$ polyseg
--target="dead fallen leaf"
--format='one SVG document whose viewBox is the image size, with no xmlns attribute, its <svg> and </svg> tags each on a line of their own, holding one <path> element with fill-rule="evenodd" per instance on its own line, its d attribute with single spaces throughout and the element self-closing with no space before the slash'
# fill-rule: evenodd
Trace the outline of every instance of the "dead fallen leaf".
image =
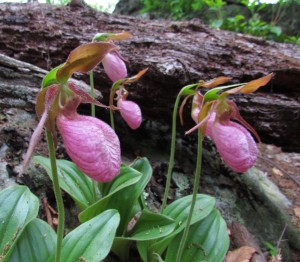
<svg viewBox="0 0 300 262">
<path fill-rule="evenodd" d="M 297 217 L 300 218 L 300 207 L 296 207 L 295 209 L 294 207 L 294 212 Z"/>
<path fill-rule="evenodd" d="M 284 175 L 280 170 L 275 167 L 273 167 L 272 170 L 273 174 L 278 176 L 283 177 Z"/>
<path fill-rule="evenodd" d="M 225 262 L 249 262 L 252 257 L 253 253 L 255 253 L 256 249 L 252 247 L 247 246 L 243 246 L 235 250 L 231 251 L 228 252 L 225 259 Z"/>
</svg>

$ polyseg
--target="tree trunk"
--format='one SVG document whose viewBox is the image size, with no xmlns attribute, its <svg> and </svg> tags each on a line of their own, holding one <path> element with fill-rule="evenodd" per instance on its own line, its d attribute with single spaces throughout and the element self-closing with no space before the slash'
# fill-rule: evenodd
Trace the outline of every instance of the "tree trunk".
<svg viewBox="0 0 300 262">
<path fill-rule="evenodd" d="M 182 86 L 202 80 L 207 80 L 223 75 L 233 77 L 232 83 L 248 81 L 271 72 L 275 72 L 275 77 L 268 86 L 263 88 L 254 95 L 237 96 L 233 98 L 241 109 L 242 116 L 251 123 L 261 136 L 264 142 L 277 144 L 286 150 L 295 151 L 300 151 L 300 142 L 298 138 L 300 127 L 298 123 L 300 102 L 299 103 L 300 69 L 300 46 L 267 42 L 259 38 L 225 31 L 209 29 L 198 20 L 193 20 L 186 22 L 158 21 L 146 21 L 138 18 L 100 13 L 89 8 L 59 7 L 43 4 L 0 4 L 0 52 L 19 60 L 24 61 L 48 70 L 64 62 L 70 51 L 82 43 L 90 41 L 96 32 L 113 32 L 130 31 L 134 36 L 131 40 L 120 42 L 120 49 L 122 56 L 128 60 L 129 75 L 133 75 L 143 68 L 149 67 L 148 72 L 130 93 L 130 97 L 141 105 L 145 120 L 160 117 L 160 121 L 170 124 L 173 105 L 176 95 Z M 95 74 L 96 87 L 107 97 L 111 84 L 99 66 Z M 81 79 L 88 79 L 84 75 Z"/>
</svg>

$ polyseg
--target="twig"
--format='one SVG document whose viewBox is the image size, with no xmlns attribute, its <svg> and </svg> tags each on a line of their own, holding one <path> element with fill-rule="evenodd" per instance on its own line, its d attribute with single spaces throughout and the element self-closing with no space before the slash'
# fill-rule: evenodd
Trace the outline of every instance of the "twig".
<svg viewBox="0 0 300 262">
<path fill-rule="evenodd" d="M 42 199 L 42 200 L 45 211 L 48 224 L 53 228 L 54 228 L 52 218 L 50 207 L 47 201 L 47 198 L 45 197 L 43 198 Z"/>
<path fill-rule="evenodd" d="M 267 162 L 271 165 L 275 167 L 281 171 L 283 173 L 293 180 L 299 187 L 300 185 L 300 181 L 292 175 L 290 174 L 280 167 L 273 161 L 269 159 L 262 156 L 259 156 L 259 158 L 260 158 Z"/>
<path fill-rule="evenodd" d="M 286 223 L 282 232 L 278 241 L 277 242 L 276 250 L 278 251 L 276 251 L 278 254 L 279 247 L 282 241 L 282 239 L 287 228 L 287 224 Z"/>
</svg>

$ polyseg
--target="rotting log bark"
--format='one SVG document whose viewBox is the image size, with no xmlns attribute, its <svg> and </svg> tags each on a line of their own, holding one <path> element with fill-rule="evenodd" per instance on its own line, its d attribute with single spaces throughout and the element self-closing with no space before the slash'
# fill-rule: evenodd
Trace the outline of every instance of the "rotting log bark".
<svg viewBox="0 0 300 262">
<path fill-rule="evenodd" d="M 40 68 L 32 65 L 28 63 L 19 61 L 4 55 L 0 55 L 0 109 L 2 110 L 12 108 L 17 108 L 25 110 L 29 112 L 33 112 L 35 104 L 36 97 L 40 89 L 43 78 L 47 73 L 47 71 Z M 81 86 L 85 92 L 89 92 L 89 86 L 81 81 L 74 80 L 77 84 Z M 96 91 L 95 95 L 97 99 L 101 99 L 102 97 L 99 91 Z"/>
<path fill-rule="evenodd" d="M 235 97 L 235 100 L 242 109 L 242 114 L 255 128 L 261 136 L 264 142 L 278 145 L 289 151 L 300 151 L 300 143 L 298 136 L 300 129 L 298 122 L 300 104 L 299 100 L 300 72 L 300 47 L 291 45 L 266 42 L 258 38 L 229 32 L 209 29 L 198 20 L 184 22 L 158 21 L 146 21 L 138 18 L 100 13 L 88 8 L 57 7 L 41 4 L 0 4 L 0 52 L 19 60 L 25 61 L 48 70 L 64 61 L 71 50 L 82 43 L 90 41 L 96 32 L 111 32 L 130 31 L 134 36 L 131 40 L 120 43 L 121 54 L 128 59 L 129 74 L 133 75 L 145 67 L 149 68 L 146 76 L 138 83 L 138 87 L 131 89 L 131 99 L 140 103 L 145 118 L 161 117 L 161 121 L 170 123 L 172 110 L 176 95 L 182 86 L 196 82 L 201 79 L 206 80 L 222 75 L 231 76 L 234 83 L 247 81 L 272 72 L 276 74 L 271 83 L 255 95 Z M 106 97 L 111 84 L 99 66 L 95 74 L 96 86 Z"/>
</svg>

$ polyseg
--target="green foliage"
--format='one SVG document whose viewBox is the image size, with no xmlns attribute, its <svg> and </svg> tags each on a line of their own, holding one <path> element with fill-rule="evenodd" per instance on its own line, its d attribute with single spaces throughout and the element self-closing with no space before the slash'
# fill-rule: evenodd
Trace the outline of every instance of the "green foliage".
<svg viewBox="0 0 300 262">
<path fill-rule="evenodd" d="M 67 262 L 82 261 L 96 262 L 101 261 L 107 256 L 111 248 L 117 227 L 119 226 L 120 217 L 117 210 L 108 210 L 96 216 L 92 219 L 82 224 L 72 231 L 63 239 L 61 261 Z M 48 262 L 54 261 L 54 255 L 48 259 Z"/>
<path fill-rule="evenodd" d="M 56 244 L 56 235 L 53 229 L 44 221 L 40 219 L 36 218 L 30 222 L 26 227 L 22 234 L 18 240 L 12 251 L 12 254 L 8 261 L 10 262 L 17 261 L 26 261 L 35 262 L 46 261 L 54 252 Z"/>
<path fill-rule="evenodd" d="M 250 17 L 246 16 L 243 14 L 227 15 L 224 8 L 228 5 L 224 0 L 190 0 L 186 1 L 178 0 L 167 0 L 162 3 L 158 0 L 143 0 L 144 4 L 144 8 L 140 12 L 148 12 L 160 17 L 169 18 L 176 20 L 190 19 L 194 17 L 197 12 L 200 12 L 201 18 L 209 24 L 211 28 L 216 28 L 249 34 L 265 38 L 267 40 L 271 40 L 279 42 L 285 42 L 289 43 L 300 44 L 300 36 L 291 36 L 285 35 L 280 27 L 276 25 L 280 19 L 283 11 L 292 1 L 290 0 L 279 0 L 277 5 L 273 6 L 272 15 L 272 21 L 268 23 L 260 19 L 259 12 L 266 7 L 267 3 L 260 3 L 259 0 L 252 1 L 248 0 L 241 0 L 239 4 L 244 6 L 250 15 Z M 300 4 L 300 0 L 296 0 L 296 4 Z"/>
<path fill-rule="evenodd" d="M 28 188 L 24 186 L 15 186 L 4 189 L 0 193 L 0 236 L 0 261 L 6 262 L 21 261 L 28 261 L 35 262 L 46 261 L 50 262 L 54 261 L 56 242 L 56 234 L 52 228 L 45 222 L 37 218 L 39 206 L 39 202 L 36 196 L 32 194 Z M 63 240 L 61 261 L 71 262 L 76 261 L 99 261 L 105 258 L 111 249 L 115 234 L 120 221 L 120 216 L 118 212 L 110 209 L 82 224 L 67 235 Z"/>
<path fill-rule="evenodd" d="M 58 176 L 61 188 L 65 191 L 70 195 L 81 210 L 83 210 L 92 204 L 96 201 L 96 197 L 94 193 L 92 180 L 87 176 L 82 173 L 75 164 L 69 161 L 65 160 L 57 160 Z M 34 161 L 44 167 L 51 179 L 52 179 L 52 175 L 51 168 L 50 159 L 45 157 L 39 156 L 35 156 Z"/>
<path fill-rule="evenodd" d="M 37 216 L 38 212 L 39 203 L 37 197 L 31 193 L 27 187 L 21 186 L 15 186 L 4 189 L 0 193 L 0 207 L 1 205 L 0 214 L 0 260 L 2 258 L 6 259 L 10 254 L 13 248 L 25 227 L 31 221 Z"/>
<path fill-rule="evenodd" d="M 265 242 L 265 246 L 267 249 L 271 257 L 276 257 L 277 253 L 277 247 L 271 243 L 269 242 Z"/>
</svg>

